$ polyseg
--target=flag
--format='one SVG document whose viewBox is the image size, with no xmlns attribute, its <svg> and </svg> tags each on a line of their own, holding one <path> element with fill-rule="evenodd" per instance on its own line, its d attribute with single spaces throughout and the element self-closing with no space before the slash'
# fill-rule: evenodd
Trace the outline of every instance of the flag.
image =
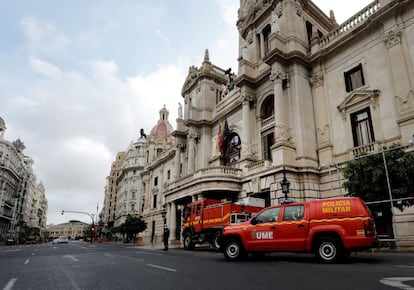
<svg viewBox="0 0 414 290">
<path fill-rule="evenodd" d="M 219 127 L 217 139 L 217 145 L 216 147 L 217 151 L 221 153 L 221 155 L 223 155 L 227 146 L 228 142 L 230 138 L 231 133 L 229 129 L 227 119 L 222 119 L 219 124 Z"/>
</svg>

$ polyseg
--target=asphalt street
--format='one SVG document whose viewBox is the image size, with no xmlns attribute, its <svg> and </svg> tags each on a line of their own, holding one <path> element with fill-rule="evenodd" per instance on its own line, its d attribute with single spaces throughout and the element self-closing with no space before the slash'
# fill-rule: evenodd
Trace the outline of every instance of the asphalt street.
<svg viewBox="0 0 414 290">
<path fill-rule="evenodd" d="M 185 251 L 181 249 L 172 249 L 168 251 L 127 244 L 94 244 L 72 241 L 67 244 L 54 245 L 50 243 L 35 245 L 8 246 L 0 248 L 0 289 L 6 290 L 23 289 L 170 289 L 178 290 L 184 289 L 250 289 L 347 289 L 414 289 L 414 253 L 360 253 L 353 255 L 343 264 L 327 265 L 318 263 L 313 255 L 284 253 L 273 254 L 260 258 L 252 258 L 239 262 L 227 262 L 221 253 L 208 249 L 199 249 L 192 251 Z"/>
</svg>

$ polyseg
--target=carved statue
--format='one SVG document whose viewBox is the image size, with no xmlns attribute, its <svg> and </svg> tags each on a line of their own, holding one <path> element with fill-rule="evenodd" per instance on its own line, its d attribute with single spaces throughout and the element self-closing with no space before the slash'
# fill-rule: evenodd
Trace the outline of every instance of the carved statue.
<svg viewBox="0 0 414 290">
<path fill-rule="evenodd" d="M 140 130 L 140 136 L 141 138 L 145 138 L 146 140 L 147 136 L 144 132 L 144 130 L 142 127 Z"/>
<path fill-rule="evenodd" d="M 279 17 L 277 12 L 275 11 L 277 10 L 273 10 L 271 16 L 271 33 L 278 33 L 280 32 L 280 28 L 278 22 Z"/>
<path fill-rule="evenodd" d="M 226 76 L 227 74 L 229 79 L 227 86 L 228 91 L 229 91 L 233 90 L 234 86 L 234 73 L 231 72 L 231 68 L 230 68 L 225 71 Z"/>
<path fill-rule="evenodd" d="M 182 119 L 183 117 L 183 115 L 182 106 L 180 102 L 178 104 L 178 118 Z"/>
</svg>

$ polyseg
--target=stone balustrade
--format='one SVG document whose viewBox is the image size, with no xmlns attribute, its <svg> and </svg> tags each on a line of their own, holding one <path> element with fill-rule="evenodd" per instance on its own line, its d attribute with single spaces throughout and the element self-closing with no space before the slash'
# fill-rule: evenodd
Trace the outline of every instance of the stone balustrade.
<svg viewBox="0 0 414 290">
<path fill-rule="evenodd" d="M 321 48 L 333 43 L 336 40 L 346 33 L 350 32 L 364 23 L 374 14 L 380 9 L 380 5 L 379 0 L 376 0 L 361 10 L 356 14 L 350 18 L 340 25 L 334 30 L 330 32 L 325 36 L 320 39 L 318 43 Z"/>
</svg>

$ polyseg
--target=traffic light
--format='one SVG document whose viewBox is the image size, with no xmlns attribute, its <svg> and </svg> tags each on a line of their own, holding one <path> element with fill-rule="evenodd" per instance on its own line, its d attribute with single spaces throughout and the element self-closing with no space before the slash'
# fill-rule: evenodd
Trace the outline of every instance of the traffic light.
<svg viewBox="0 0 414 290">
<path fill-rule="evenodd" d="M 61 213 L 62 216 L 64 214 L 64 210 L 62 210 Z"/>
<path fill-rule="evenodd" d="M 95 230 L 94 226 L 93 228 L 92 226 L 91 231 L 94 232 Z"/>
</svg>

